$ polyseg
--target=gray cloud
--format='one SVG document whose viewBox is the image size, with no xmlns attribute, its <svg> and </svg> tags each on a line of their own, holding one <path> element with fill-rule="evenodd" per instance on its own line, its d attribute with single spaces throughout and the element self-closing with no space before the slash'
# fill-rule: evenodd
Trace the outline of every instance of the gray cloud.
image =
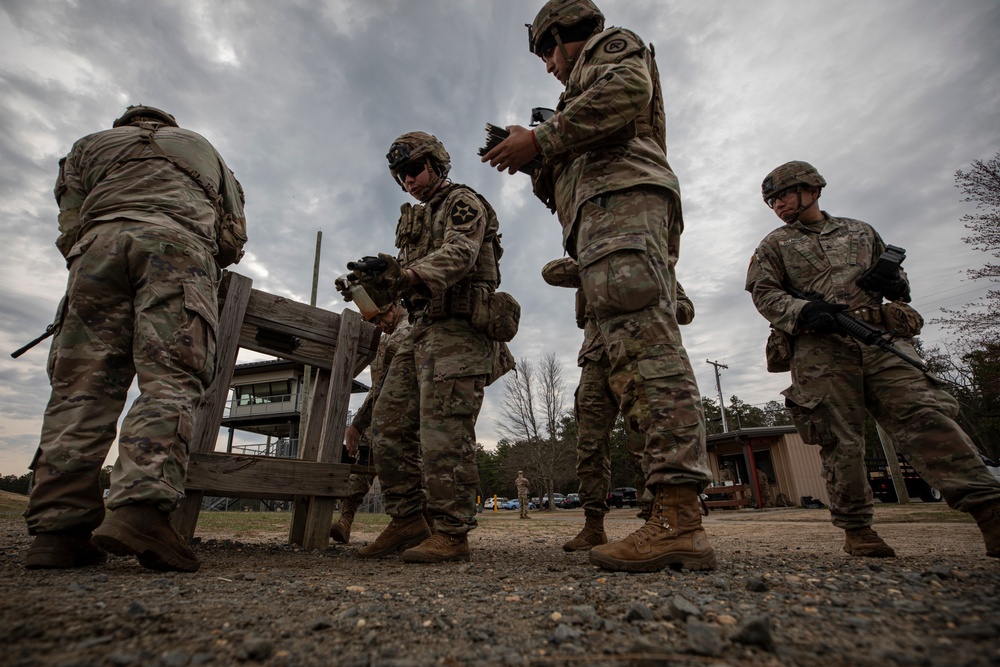
<svg viewBox="0 0 1000 667">
<path fill-rule="evenodd" d="M 444 141 L 453 158 L 452 177 L 483 192 L 499 212 L 506 251 L 502 263 L 504 285 L 524 306 L 522 330 L 512 346 L 515 356 L 534 359 L 556 351 L 572 390 L 580 335 L 572 319 L 572 293 L 542 284 L 538 270 L 561 253 L 558 222 L 531 196 L 527 177 L 499 174 L 478 163 L 485 122 L 525 123 L 531 106 L 554 106 L 561 87 L 526 50 L 526 29 L 542 0 L 281 2 L 39 3 L 13 0 L 0 6 L 0 339 L 12 350 L 45 328 L 65 284 L 65 268 L 54 246 L 56 210 L 51 193 L 58 160 L 80 136 L 107 127 L 129 102 L 159 105 L 215 143 L 247 191 L 251 255 L 236 269 L 254 279 L 256 288 L 308 302 L 316 232 L 324 232 L 318 305 L 337 311 L 344 307 L 331 284 L 349 259 L 392 248 L 396 216 L 407 196 L 389 179 L 384 156 L 393 138 L 414 128 L 434 132 Z M 667 108 L 669 157 L 681 180 L 686 226 L 678 275 L 697 304 L 698 318 L 683 333 L 703 393 L 715 396 L 715 378 L 706 358 L 728 364 L 722 376 L 724 393 L 758 405 L 778 397 L 788 378 L 763 371 L 763 346 L 768 328 L 742 288 L 752 248 L 778 221 L 759 201 L 759 182 L 771 168 L 790 159 L 811 160 L 831 183 L 822 199 L 830 213 L 868 220 L 892 243 L 906 247 L 916 303 L 930 320 L 935 309 L 972 296 L 962 270 L 985 259 L 961 242 L 963 206 L 953 185 L 954 172 L 1000 148 L 999 5 L 989 0 L 963 2 L 961 10 L 932 0 L 888 0 L 878 3 L 790 3 L 786 1 L 666 3 L 649 0 L 604 0 L 608 24 L 629 26 L 656 46 Z M 30 458 L 47 394 L 42 347 L 17 360 L 0 359 L 0 389 L 11 398 L 0 423 L 0 471 L 22 473 Z M 490 387 L 478 430 L 484 443 L 495 439 L 494 420 L 502 386 Z"/>
</svg>

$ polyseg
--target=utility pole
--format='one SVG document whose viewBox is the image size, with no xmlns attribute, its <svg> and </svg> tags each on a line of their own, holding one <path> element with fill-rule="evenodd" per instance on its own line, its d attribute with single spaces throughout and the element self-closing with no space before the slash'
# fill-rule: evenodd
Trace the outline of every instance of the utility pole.
<svg viewBox="0 0 1000 667">
<path fill-rule="evenodd" d="M 717 392 L 719 400 L 720 410 L 722 420 L 723 432 L 728 432 L 728 427 L 725 414 L 725 408 L 723 396 L 719 369 L 728 369 L 728 366 L 717 362 L 706 360 L 706 362 L 714 367 Z"/>
<path fill-rule="evenodd" d="M 308 423 L 311 386 L 311 376 L 312 368 L 309 366 L 304 366 L 304 372 L 303 389 L 300 406 L 299 439 L 300 444 L 305 440 L 305 434 Z M 317 298 L 319 271 L 322 241 L 322 230 L 317 231 L 314 264 L 310 303 L 311 306 L 315 306 Z M 299 449 L 296 445 L 296 453 Z"/>
</svg>

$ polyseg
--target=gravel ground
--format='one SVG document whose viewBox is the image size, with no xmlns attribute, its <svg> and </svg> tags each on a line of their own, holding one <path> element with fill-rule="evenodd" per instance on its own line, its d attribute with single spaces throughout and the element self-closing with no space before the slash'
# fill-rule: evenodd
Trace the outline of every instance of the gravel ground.
<svg viewBox="0 0 1000 667">
<path fill-rule="evenodd" d="M 879 506 L 875 526 L 900 555 L 895 559 L 855 559 L 842 552 L 842 534 L 830 525 L 826 510 L 715 511 L 705 520 L 721 564 L 714 572 L 607 573 L 590 566 L 585 553 L 565 554 L 559 546 L 583 525 L 581 511 L 534 512 L 530 521 L 517 520 L 516 511 L 485 515 L 471 537 L 472 563 L 410 566 L 395 557 L 375 562 L 357 559 L 356 548 L 374 539 L 385 522 L 384 516 L 362 516 L 349 545 L 308 552 L 285 545 L 285 529 L 238 532 L 202 525 L 194 547 L 204 565 L 195 575 L 144 571 L 133 559 L 111 558 L 105 566 L 69 571 L 27 571 L 22 566 L 29 539 L 20 516 L 24 498 L 7 495 L 0 504 L 0 639 L 4 647 L 0 664 L 15 667 L 58 666 L 323 665 L 677 665 L 962 666 L 1000 665 L 1000 561 L 986 557 L 979 531 L 969 518 L 942 505 Z M 610 538 L 620 538 L 641 525 L 628 508 L 611 512 L 606 523 Z"/>
</svg>

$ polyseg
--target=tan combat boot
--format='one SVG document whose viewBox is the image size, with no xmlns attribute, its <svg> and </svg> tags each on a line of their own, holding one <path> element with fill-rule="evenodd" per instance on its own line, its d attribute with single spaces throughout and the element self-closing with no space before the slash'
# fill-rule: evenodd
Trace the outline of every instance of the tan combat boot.
<svg viewBox="0 0 1000 667">
<path fill-rule="evenodd" d="M 342 504 L 338 521 L 331 526 L 330 536 L 334 541 L 343 544 L 347 544 L 350 540 L 351 528 L 357 510 L 361 502 L 362 498 L 353 497 L 345 498 Z"/>
<path fill-rule="evenodd" d="M 844 547 L 844 551 L 853 556 L 883 558 L 891 558 L 896 556 L 894 550 L 883 541 L 870 526 L 846 530 L 846 537 Z"/>
<path fill-rule="evenodd" d="M 985 543 L 987 556 L 996 558 L 1000 558 L 1000 502 L 994 501 L 972 511 L 971 513 L 978 525 L 983 535 Z"/>
<path fill-rule="evenodd" d="M 422 513 L 418 513 L 405 517 L 393 517 L 390 523 L 372 543 L 358 550 L 358 555 L 364 558 L 379 558 L 394 552 L 414 546 L 421 543 L 431 535 L 430 529 Z"/>
<path fill-rule="evenodd" d="M 171 525 L 168 513 L 148 504 L 132 503 L 115 509 L 94 532 L 92 542 L 105 551 L 120 556 L 134 555 L 143 567 L 154 570 L 194 572 L 200 568 L 200 562 L 185 541 Z"/>
<path fill-rule="evenodd" d="M 413 563 L 437 563 L 455 561 L 471 561 L 470 551 L 466 535 L 456 536 L 436 532 L 417 546 L 406 550 L 402 554 L 402 561 Z"/>
<path fill-rule="evenodd" d="M 37 534 L 27 552 L 25 564 L 26 569 L 68 569 L 103 564 L 106 560 L 106 554 L 91 543 L 90 531 L 60 531 Z"/>
<path fill-rule="evenodd" d="M 702 515 L 697 484 L 691 483 L 680 485 L 661 485 L 656 487 L 648 521 L 638 530 L 620 541 L 592 548 L 589 559 L 591 563 L 605 569 L 618 571 L 645 572 L 659 571 L 669 566 L 676 566 L 692 570 L 710 570 L 718 566 L 714 551 L 701 524 Z"/>
<path fill-rule="evenodd" d="M 608 540 L 603 525 L 604 514 L 597 510 L 585 510 L 585 526 L 577 536 L 563 544 L 562 549 L 567 552 L 571 552 L 585 550 L 589 550 L 595 546 L 607 544 Z"/>
</svg>

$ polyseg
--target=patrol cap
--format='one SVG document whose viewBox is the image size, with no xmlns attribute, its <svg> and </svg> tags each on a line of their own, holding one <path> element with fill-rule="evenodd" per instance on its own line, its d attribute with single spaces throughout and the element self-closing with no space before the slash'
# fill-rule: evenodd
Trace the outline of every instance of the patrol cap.
<svg viewBox="0 0 1000 667">
<path fill-rule="evenodd" d="M 113 128 L 117 128 L 123 126 L 132 124 L 136 119 L 141 118 L 152 119 L 173 127 L 178 127 L 176 120 L 172 115 L 160 109 L 154 107 L 142 105 L 130 105 L 123 114 L 113 122 Z"/>
<path fill-rule="evenodd" d="M 781 191 L 796 185 L 804 185 L 823 188 L 828 184 L 825 180 L 811 164 L 803 161 L 790 161 L 776 168 L 769 173 L 762 183 L 761 189 L 762 197 L 766 202 Z"/>
<path fill-rule="evenodd" d="M 591 35 L 604 29 L 604 15 L 591 0 L 549 0 L 537 14 L 532 24 L 528 25 L 529 41 L 529 50 L 540 58 L 546 49 L 553 47 L 557 44 L 556 34 L 561 42 L 583 41 Z"/>
<path fill-rule="evenodd" d="M 547 284 L 558 287 L 580 288 L 582 285 L 579 272 L 579 266 L 576 260 L 568 257 L 565 257 L 548 262 L 543 268 L 541 272 L 544 280 Z"/>
</svg>

